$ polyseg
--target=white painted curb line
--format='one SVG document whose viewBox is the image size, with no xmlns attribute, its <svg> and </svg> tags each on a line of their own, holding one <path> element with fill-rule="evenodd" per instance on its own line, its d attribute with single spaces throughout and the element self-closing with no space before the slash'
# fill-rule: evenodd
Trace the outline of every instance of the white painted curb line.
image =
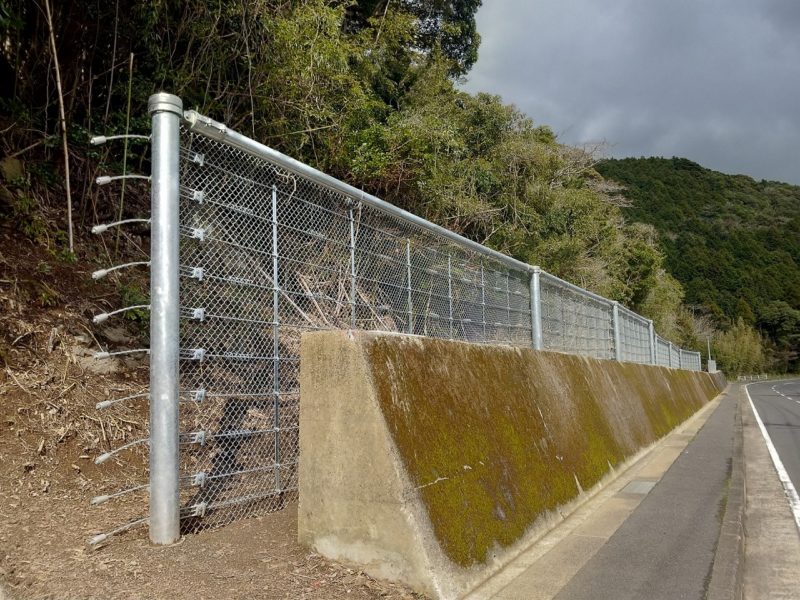
<svg viewBox="0 0 800 600">
<path fill-rule="evenodd" d="M 794 517 L 795 523 L 800 531 L 800 497 L 791 480 L 765 427 L 755 406 L 747 388 L 750 384 L 746 384 L 744 389 L 751 406 L 753 413 L 764 438 L 770 455 L 777 472 Z"/>
</svg>

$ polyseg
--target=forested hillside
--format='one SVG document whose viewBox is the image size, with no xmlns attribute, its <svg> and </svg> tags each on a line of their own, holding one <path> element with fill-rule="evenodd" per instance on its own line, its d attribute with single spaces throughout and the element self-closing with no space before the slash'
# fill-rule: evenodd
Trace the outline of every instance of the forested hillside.
<svg viewBox="0 0 800 600">
<path fill-rule="evenodd" d="M 550 129 L 492 95 L 460 92 L 457 84 L 476 60 L 479 44 L 474 17 L 481 0 L 299 0 L 146 1 L 136 0 L 49 2 L 0 0 L 0 131 L 0 210 L 31 243 L 45 246 L 59 261 L 94 260 L 98 252 L 87 234 L 92 224 L 112 219 L 141 216 L 149 209 L 145 184 L 98 187 L 92 183 L 98 174 L 148 171 L 147 144 L 135 143 L 90 148 L 88 135 L 148 132 L 146 105 L 149 94 L 163 90 L 178 94 L 186 105 L 305 162 L 435 222 L 625 304 L 654 320 L 659 333 L 688 348 L 703 349 L 706 335 L 723 335 L 682 306 L 682 286 L 668 273 L 655 229 L 635 213 L 627 220 L 619 207 L 627 202 L 594 170 L 595 158 L 587 151 L 561 144 Z M 148 232 L 121 232 L 110 247 L 99 249 L 105 265 L 113 258 L 142 256 Z M 763 368 L 763 354 L 756 352 L 743 363 L 723 363 L 731 372 Z M 146 293 L 145 285 L 122 287 L 119 292 L 134 301 Z"/>
<path fill-rule="evenodd" d="M 666 254 L 668 269 L 685 288 L 685 302 L 712 317 L 718 327 L 726 328 L 741 319 L 744 324 L 756 326 L 770 340 L 775 360 L 779 366 L 796 368 L 800 339 L 800 187 L 772 181 L 756 181 L 747 176 L 718 173 L 683 158 L 632 158 L 603 161 L 597 168 L 599 172 L 625 186 L 625 195 L 633 204 L 623 210 L 630 219 L 651 224 L 658 230 L 660 243 Z"/>
</svg>

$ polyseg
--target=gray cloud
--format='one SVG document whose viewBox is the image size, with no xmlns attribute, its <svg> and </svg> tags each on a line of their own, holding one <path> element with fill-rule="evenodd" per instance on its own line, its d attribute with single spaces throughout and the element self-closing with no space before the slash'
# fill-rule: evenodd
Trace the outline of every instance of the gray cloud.
<svg viewBox="0 0 800 600">
<path fill-rule="evenodd" d="M 478 28 L 483 38 L 479 58 L 464 87 L 469 91 L 498 93 L 540 123 L 550 125 L 567 144 L 607 141 L 612 156 L 685 156 L 710 168 L 800 184 L 800 2 L 793 0 L 675 0 L 664 1 L 614 0 L 599 2 L 592 0 L 487 0 L 478 13 Z"/>
</svg>

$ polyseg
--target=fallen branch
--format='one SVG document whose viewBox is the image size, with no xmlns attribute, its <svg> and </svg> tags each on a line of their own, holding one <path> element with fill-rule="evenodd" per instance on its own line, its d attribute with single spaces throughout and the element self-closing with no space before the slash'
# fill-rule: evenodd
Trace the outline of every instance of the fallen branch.
<svg viewBox="0 0 800 600">
<path fill-rule="evenodd" d="M 19 382 L 12 371 L 8 368 L 6 368 L 5 371 L 12 379 L 21 390 L 30 396 L 35 396 L 34 394 Z"/>
</svg>

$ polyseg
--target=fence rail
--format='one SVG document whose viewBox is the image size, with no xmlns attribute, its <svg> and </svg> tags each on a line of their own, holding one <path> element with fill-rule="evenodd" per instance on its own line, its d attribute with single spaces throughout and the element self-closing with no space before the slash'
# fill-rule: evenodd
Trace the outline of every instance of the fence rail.
<svg viewBox="0 0 800 600">
<path fill-rule="evenodd" d="M 154 335 L 162 332 L 162 349 L 151 352 L 152 432 L 151 493 L 151 540 L 162 544 L 177 539 L 180 519 L 194 527 L 206 527 L 283 506 L 297 490 L 299 342 L 302 331 L 337 328 L 391 331 L 479 343 L 498 343 L 684 369 L 700 370 L 700 354 L 681 350 L 654 333 L 652 322 L 620 305 L 422 219 L 281 154 L 193 111 L 177 115 L 178 98 L 161 93 L 152 99 L 154 157 L 153 207 L 167 206 L 153 222 L 153 257 L 163 252 L 164 245 L 177 244 L 177 261 L 153 260 L 153 314 L 166 310 L 160 282 L 179 277 L 179 309 L 177 318 L 153 318 Z M 165 437 L 172 439 L 166 453 L 153 447 Z M 163 405 L 180 401 L 179 417 Z M 170 462 L 178 451 L 180 469 Z M 164 382 L 177 368 L 178 378 Z M 181 483 L 179 503 L 174 485 Z M 175 357 L 168 342 L 180 349 Z"/>
</svg>

